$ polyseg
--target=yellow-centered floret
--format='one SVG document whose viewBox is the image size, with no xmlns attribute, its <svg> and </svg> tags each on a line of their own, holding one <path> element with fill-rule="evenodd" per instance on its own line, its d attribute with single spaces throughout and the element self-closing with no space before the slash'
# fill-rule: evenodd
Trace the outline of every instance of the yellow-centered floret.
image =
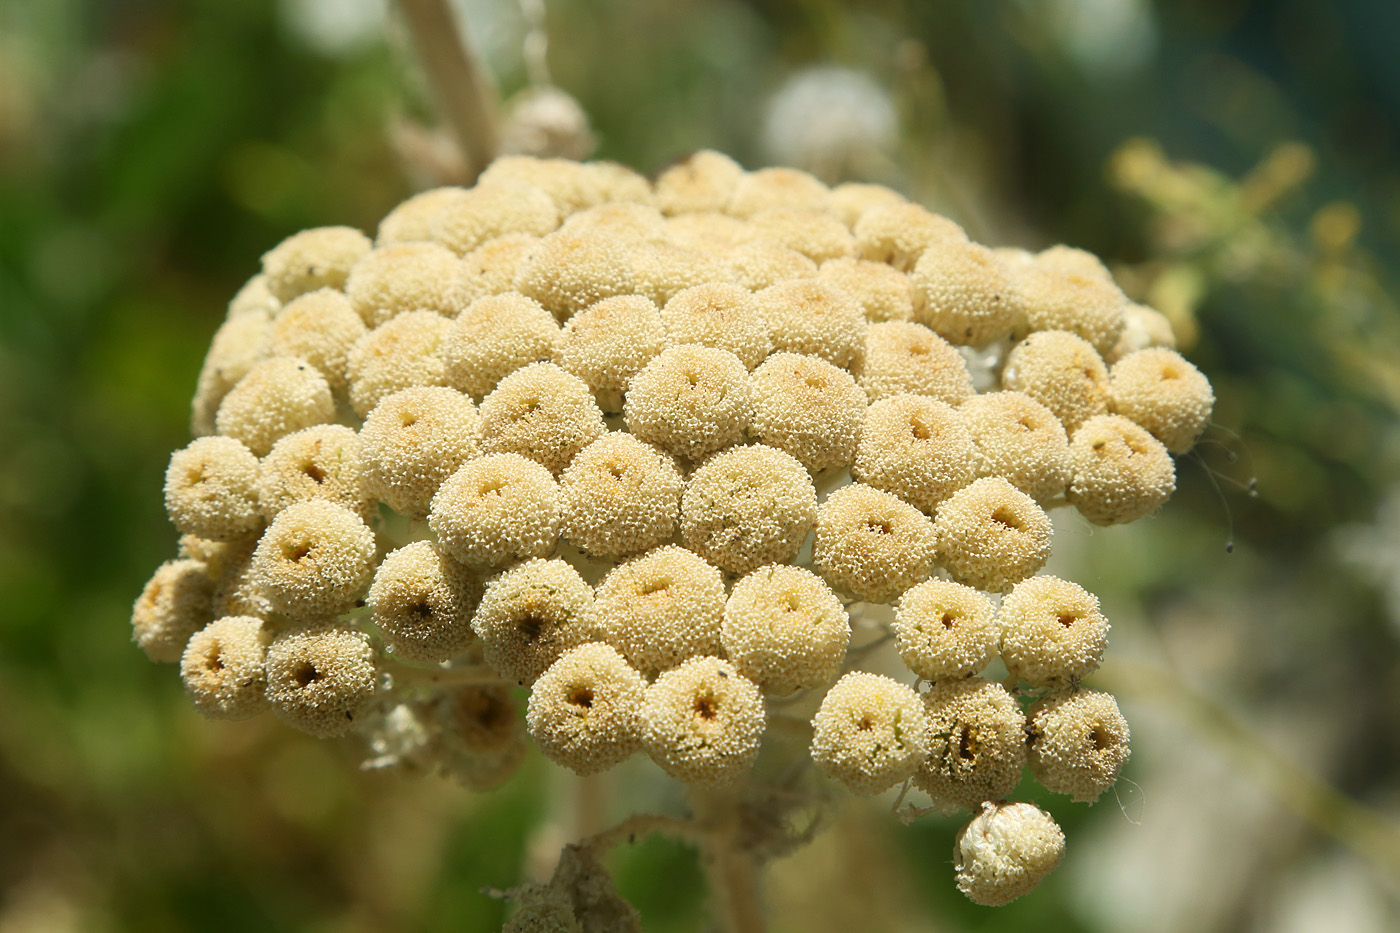
<svg viewBox="0 0 1400 933">
<path fill-rule="evenodd" d="M 359 454 L 367 492 L 397 512 L 419 519 L 427 515 L 434 496 L 444 481 L 480 451 L 480 419 L 470 399 L 449 387 L 434 386 L 407 388 L 386 397 L 372 411 L 359 431 Z"/>
<path fill-rule="evenodd" d="M 628 295 L 605 299 L 572 316 L 563 329 L 563 340 L 557 358 L 561 367 L 584 381 L 592 391 L 600 407 L 606 412 L 621 412 L 624 394 L 631 379 L 667 346 L 666 330 L 658 307 L 649 299 L 640 295 Z"/>
<path fill-rule="evenodd" d="M 559 225 L 560 213 L 552 198 L 541 188 L 524 182 L 504 180 L 493 183 L 478 185 L 470 189 L 458 189 L 449 197 L 444 197 L 428 228 L 430 238 L 459 255 L 464 255 L 495 239 L 509 235 L 522 234 L 540 237 L 552 232 Z"/>
<path fill-rule="evenodd" d="M 867 602 L 887 603 L 929 576 L 934 564 L 936 539 L 933 522 L 919 510 L 890 494 L 858 482 L 834 491 L 819 508 L 812 558 L 826 581 L 837 590 Z"/>
<path fill-rule="evenodd" d="M 655 202 L 664 214 L 673 215 L 705 211 L 722 211 L 728 203 L 736 186 L 745 173 L 742 167 L 729 156 L 710 150 L 699 150 L 662 172 L 655 184 Z"/>
<path fill-rule="evenodd" d="M 964 358 L 952 345 L 924 326 L 910 322 L 872 323 L 867 331 L 863 361 L 854 371 L 859 383 L 872 401 L 901 394 L 924 395 L 957 406 L 974 394 L 972 378 Z"/>
<path fill-rule="evenodd" d="M 808 173 L 791 168 L 776 167 L 756 170 L 743 176 L 737 180 L 725 210 L 734 216 L 748 218 L 763 210 L 781 208 L 826 211 L 829 203 L 830 192 L 826 185 Z"/>
<path fill-rule="evenodd" d="M 775 564 L 762 567 L 737 581 L 725 605 L 721 636 L 724 649 L 738 671 L 769 694 L 786 695 L 800 689 L 828 684 L 838 673 L 850 640 L 849 616 L 834 592 L 813 572 L 792 565 Z"/>
<path fill-rule="evenodd" d="M 753 240 L 734 247 L 725 254 L 735 281 L 750 290 L 761 290 L 786 280 L 815 278 L 819 270 L 815 262 L 795 250 L 769 240 Z"/>
<path fill-rule="evenodd" d="M 384 398 L 404 389 L 416 386 L 440 386 L 446 383 L 446 370 L 442 350 L 453 325 L 452 321 L 432 311 L 411 311 L 401 314 L 380 325 L 356 342 L 348 357 L 349 397 L 355 412 L 362 418 L 367 417 Z"/>
<path fill-rule="evenodd" d="M 407 660 L 430 663 L 444 662 L 463 652 L 473 642 L 472 619 L 482 594 L 482 584 L 476 575 L 427 541 L 418 541 L 400 548 L 387 555 L 377 569 L 366 599 L 389 652 Z"/>
<path fill-rule="evenodd" d="M 675 456 L 695 460 L 742 440 L 752 415 L 749 374 L 743 362 L 731 352 L 687 343 L 664 350 L 630 381 L 624 411 L 627 426 L 635 436 Z"/>
<path fill-rule="evenodd" d="M 622 239 L 604 234 L 575 235 L 556 231 L 540 240 L 525 259 L 516 277 L 515 288 L 522 294 L 537 301 L 562 322 L 577 312 L 605 298 L 633 292 L 632 255 L 635 249 Z"/>
<path fill-rule="evenodd" d="M 958 224 L 919 205 L 901 201 L 883 205 L 873 205 L 861 213 L 853 228 L 859 253 L 864 259 L 889 265 L 901 272 L 909 273 L 925 253 L 933 253 L 968 242 L 966 234 Z"/>
<path fill-rule="evenodd" d="M 273 357 L 256 364 L 225 396 L 219 406 L 215 421 L 218 433 L 241 441 L 257 456 L 265 455 L 279 438 L 303 428 L 334 421 L 335 407 L 329 384 L 314 366 L 301 359 L 293 357 Z"/>
<path fill-rule="evenodd" d="M 662 546 L 620 565 L 609 572 L 598 585 L 593 606 L 592 626 L 600 638 L 617 648 L 632 665 L 650 678 L 695 656 L 722 654 L 721 629 L 726 596 L 721 572 L 694 553 L 676 545 Z"/>
<path fill-rule="evenodd" d="M 1141 350 L 1127 355 L 1114 364 L 1110 373 L 1109 390 L 1110 408 L 1116 414 L 1123 415 L 1144 428 L 1161 441 L 1170 453 L 1183 454 L 1189 451 L 1209 423 L 1214 403 L 1214 395 L 1210 383 L 1198 369 L 1174 350 L 1162 348 Z"/>
<path fill-rule="evenodd" d="M 749 235 L 757 239 L 768 240 L 797 251 L 818 264 L 841 257 L 852 257 L 856 250 L 855 241 L 848 228 L 836 218 L 823 211 L 791 208 L 776 208 L 759 211 L 748 218 Z"/>
<path fill-rule="evenodd" d="M 372 329 L 403 313 L 413 311 L 431 311 L 448 318 L 456 317 L 472 300 L 486 293 L 486 286 L 454 252 L 435 243 L 404 243 L 378 248 L 361 258 L 351 270 L 345 285 L 346 295 L 366 325 Z"/>
<path fill-rule="evenodd" d="M 1001 376 L 1003 388 L 1021 392 L 1044 405 L 1062 422 L 1067 433 L 1071 436 L 1083 422 L 1107 411 L 1109 398 L 1108 371 L 1101 357 L 1088 342 L 1074 334 L 1063 331 L 1043 331 L 1032 334 L 1011 350 Z"/>
<path fill-rule="evenodd" d="M 1108 638 L 1109 623 L 1102 614 L 1096 597 L 1078 585 L 1051 575 L 1040 575 L 1020 582 L 1003 598 L 1000 611 L 1002 638 L 1001 653 L 1010 675 L 1035 687 L 1076 685 L 1099 667 Z"/>
<path fill-rule="evenodd" d="M 641 714 L 647 683 L 612 646 L 594 641 L 566 652 L 535 681 L 530 694 L 526 718 L 530 734 L 545 756 L 579 774 L 591 774 L 611 768 L 638 750 L 641 744 Z"/>
<path fill-rule="evenodd" d="M 262 270 L 271 293 L 284 304 L 302 294 L 324 287 L 339 289 L 343 286 L 352 266 L 372 248 L 371 241 L 361 232 L 350 227 L 334 226 L 309 229 L 288 237 L 262 257 Z"/>
<path fill-rule="evenodd" d="M 213 583 L 203 562 L 190 559 L 179 559 L 164 562 L 155 572 L 134 604 L 132 614 L 133 639 L 153 662 L 177 662 L 192 635 L 210 622 L 213 617 L 212 600 Z"/>
<path fill-rule="evenodd" d="M 171 520 L 181 532 L 217 541 L 231 541 L 256 532 L 262 523 L 258 489 L 260 472 L 259 461 L 246 446 L 233 438 L 213 436 L 197 439 L 173 454 L 166 472 L 164 490 L 165 508 Z"/>
<path fill-rule="evenodd" d="M 355 630 L 333 626 L 286 632 L 272 642 L 266 654 L 267 697 L 278 717 L 299 729 L 317 737 L 333 737 L 347 733 L 373 697 L 375 690 L 375 669 L 373 649 L 366 634 Z"/>
<path fill-rule="evenodd" d="M 1023 318 L 1017 329 L 1019 333 L 1052 330 L 1070 331 L 1087 340 L 1101 356 L 1111 353 L 1117 344 L 1124 328 L 1127 299 L 1110 278 L 1079 263 L 1066 263 L 1060 254 L 1047 255 L 1043 252 L 1030 264 L 1015 271 L 1016 296 Z"/>
<path fill-rule="evenodd" d="M 660 314 L 668 341 L 673 344 L 697 344 L 734 353 L 750 371 L 771 354 L 772 344 L 767 325 L 751 292 L 743 286 L 732 283 L 711 283 L 682 290 L 667 302 Z"/>
<path fill-rule="evenodd" d="M 822 262 L 818 277 L 844 290 L 860 303 L 867 320 L 872 323 L 912 320 L 914 313 L 912 286 L 907 276 L 885 263 L 852 257 L 839 257 Z"/>
<path fill-rule="evenodd" d="M 1042 785 L 1053 792 L 1067 794 L 1076 802 L 1095 802 L 1102 793 L 1112 788 L 1130 754 L 1130 730 L 1113 697 L 1109 694 L 1090 690 L 1074 690 L 1047 694 L 1030 707 L 1030 766 L 1033 774 Z"/>
<path fill-rule="evenodd" d="M 692 476 L 682 497 L 682 536 L 686 546 L 726 572 L 742 575 L 766 564 L 792 561 L 816 523 L 817 507 L 815 487 L 806 469 L 792 455 L 758 444 L 721 453 L 704 463 Z"/>
<path fill-rule="evenodd" d="M 819 279 L 799 279 L 779 282 L 755 293 L 761 313 L 767 322 L 775 350 L 816 356 L 846 370 L 858 365 L 863 355 L 867 324 L 862 307 L 848 292 Z"/>
<path fill-rule="evenodd" d="M 547 469 L 516 453 L 486 455 L 466 463 L 442 484 L 431 503 L 428 522 L 444 551 L 475 570 L 496 569 L 516 561 L 550 555 L 558 541 L 563 515 L 563 501 L 557 484 Z"/>
<path fill-rule="evenodd" d="M 642 711 L 642 737 L 644 747 L 652 759 L 670 776 L 689 784 L 718 785 L 735 782 L 751 768 L 758 753 L 765 722 L 762 697 L 756 685 L 741 675 L 730 662 L 713 657 L 696 657 L 662 674 L 646 691 Z"/>
<path fill-rule="evenodd" d="M 534 559 L 520 564 L 489 580 L 473 623 L 473 629 L 483 643 L 485 661 L 502 677 L 528 687 L 568 650 L 597 639 L 589 622 L 593 590 L 567 561 Z"/>
<path fill-rule="evenodd" d="M 200 714 L 212 719 L 239 720 L 251 718 L 267 709 L 265 660 L 269 638 L 262 620 L 255 617 L 231 616 L 215 620 L 191 637 L 180 659 L 181 677 L 187 694 Z"/>
<path fill-rule="evenodd" d="M 360 441 L 355 431 L 342 425 L 319 425 L 293 433 L 279 440 L 260 464 L 259 503 L 264 517 L 269 521 L 291 504 L 311 499 L 325 499 L 342 505 L 369 519 L 376 501 L 367 486 L 359 455 Z"/>
<path fill-rule="evenodd" d="M 932 681 L 970 676 L 980 673 L 997 656 L 1001 642 L 1001 632 L 995 608 L 987 597 L 973 588 L 948 581 L 929 579 L 904 592 L 900 598 L 891 628 L 896 638 L 896 648 L 906 665 L 921 678 Z"/>
<path fill-rule="evenodd" d="M 684 481 L 671 458 L 627 433 L 611 432 L 597 439 L 577 455 L 559 479 L 564 503 L 563 535 L 582 551 L 596 557 L 617 561 L 665 542 L 677 528 Z"/>
<path fill-rule="evenodd" d="M 1018 306 L 1012 280 L 996 254 L 984 246 L 972 242 L 947 241 L 925 250 L 911 270 L 910 277 L 915 293 L 915 320 L 955 345 L 981 346 L 1009 335 L 1018 323 Z"/>
<path fill-rule="evenodd" d="M 373 532 L 357 514 L 342 506 L 320 498 L 292 504 L 279 513 L 262 537 L 253 556 L 252 571 L 265 596 L 276 609 L 300 621 L 308 622 L 339 614 L 353 607 L 373 577 L 376 546 Z"/>
<path fill-rule="evenodd" d="M 558 476 L 577 453 L 604 433 L 606 429 L 601 412 L 586 383 L 555 364 L 546 362 L 530 364 L 503 379 L 481 404 L 482 447 L 486 453 L 518 453 L 538 462 Z"/>
<path fill-rule="evenodd" d="M 1042 505 L 1062 495 L 1070 480 L 1069 442 L 1063 425 L 1053 412 L 1024 393 L 1002 391 L 979 394 L 960 405 L 959 411 L 975 442 L 981 460 L 980 475 L 1002 477 Z"/>
<path fill-rule="evenodd" d="M 987 477 L 975 481 L 952 495 L 937 508 L 936 523 L 939 561 L 954 580 L 988 592 L 1002 592 L 1041 569 L 1050 556 L 1052 525 L 1047 515 L 1031 498 L 1000 477 Z"/>
<path fill-rule="evenodd" d="M 1072 479 L 1066 496 L 1089 521 L 1103 526 L 1131 522 L 1154 513 L 1165 503 L 1175 489 L 1175 473 L 1173 460 L 1164 445 L 1144 429 L 1121 415 L 1101 415 L 1084 423 L 1071 438 L 1070 455 Z"/>
<path fill-rule="evenodd" d="M 811 758 L 823 772 L 860 795 L 876 795 L 910 778 L 928 754 L 927 721 L 920 698 L 912 689 L 885 676 L 862 672 L 851 672 L 842 677 L 827 693 L 812 722 Z"/>
<path fill-rule="evenodd" d="M 867 397 L 849 373 L 820 358 L 787 352 L 780 352 L 772 355 L 753 372 L 750 383 L 753 406 L 750 433 L 762 443 L 792 454 L 812 473 L 849 466 L 855 458 L 857 445 L 867 406 Z"/>
<path fill-rule="evenodd" d="M 958 412 L 944 403 L 926 396 L 898 395 L 877 401 L 870 406 L 863 424 L 852 473 L 855 479 L 895 495 L 926 513 L 932 514 L 941 502 L 976 479 L 979 460 L 973 438 Z"/>
<path fill-rule="evenodd" d="M 367 331 L 363 322 L 343 293 L 330 289 L 320 289 L 297 297 L 283 308 L 268 329 L 266 347 L 268 355 L 296 357 L 306 360 L 318 370 L 335 392 L 344 393 L 348 377 L 348 358 L 351 348 Z"/>
<path fill-rule="evenodd" d="M 432 239 L 432 227 L 439 213 L 448 205 L 465 193 L 465 189 L 453 186 L 430 189 L 412 196 L 395 207 L 381 219 L 377 229 L 375 245 L 380 246 L 406 242 L 428 241 Z"/>
<path fill-rule="evenodd" d="M 907 202 L 903 195 L 881 185 L 857 182 L 845 182 L 832 189 L 829 204 L 830 211 L 848 227 L 853 229 L 865 213 L 875 208 L 899 205 Z"/>
<path fill-rule="evenodd" d="M 531 363 L 557 360 L 564 339 L 558 323 L 538 302 L 513 292 L 481 298 L 472 303 L 454 323 L 443 346 L 447 384 L 478 399 L 485 397 L 505 377 Z"/>
</svg>

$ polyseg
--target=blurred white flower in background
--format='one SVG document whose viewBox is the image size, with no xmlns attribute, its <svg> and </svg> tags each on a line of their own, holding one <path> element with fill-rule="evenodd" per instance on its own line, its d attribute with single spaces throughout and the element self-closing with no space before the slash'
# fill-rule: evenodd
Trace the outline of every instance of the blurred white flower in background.
<svg viewBox="0 0 1400 933">
<path fill-rule="evenodd" d="M 381 39 L 386 16 L 386 0 L 280 0 L 279 15 L 288 31 L 307 46 L 321 54 L 329 56 L 348 55 L 359 51 Z"/>
<path fill-rule="evenodd" d="M 1150 0 L 1017 0 L 1018 4 L 1039 18 L 1054 41 L 1084 71 L 1095 76 L 1106 77 L 1136 70 L 1150 61 L 1156 51 L 1157 29 Z"/>
<path fill-rule="evenodd" d="M 835 66 L 816 66 L 792 74 L 769 101 L 762 128 L 762 145 L 769 161 L 801 168 L 830 180 L 845 174 L 864 175 L 857 169 L 874 161 L 883 161 L 897 140 L 898 120 L 888 92 L 874 79 L 864 72 Z"/>
<path fill-rule="evenodd" d="M 543 158 L 560 157 L 579 160 L 587 158 L 593 151 L 596 141 L 586 113 L 575 98 L 555 86 L 537 86 L 528 88 L 513 96 L 505 105 L 505 117 L 501 130 L 500 153 L 510 155 L 527 155 Z"/>
</svg>

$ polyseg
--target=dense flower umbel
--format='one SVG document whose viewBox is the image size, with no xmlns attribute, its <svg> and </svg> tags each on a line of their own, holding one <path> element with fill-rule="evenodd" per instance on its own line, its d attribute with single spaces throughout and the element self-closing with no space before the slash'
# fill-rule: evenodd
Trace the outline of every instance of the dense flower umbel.
<svg viewBox="0 0 1400 933">
<path fill-rule="evenodd" d="M 959 887 L 978 903 L 1003 903 L 1027 891 L 1060 860 L 1064 837 L 1043 811 L 1004 801 L 1027 768 L 1049 789 L 1089 802 L 1111 786 L 1128 754 L 1128 729 L 1111 696 L 1080 687 L 1101 661 L 1109 628 L 1092 593 L 1040 572 L 1053 544 L 1048 510 L 1071 504 L 1090 522 L 1107 526 L 1151 515 L 1174 490 L 1174 464 L 1208 425 L 1214 397 L 1207 379 L 1178 353 L 1160 314 L 1130 303 L 1094 256 L 1062 246 L 1038 254 L 974 244 L 957 224 L 874 184 L 826 185 L 791 168 L 749 172 L 722 154 L 701 152 L 666 170 L 654 185 L 622 166 L 514 157 L 497 160 L 474 186 L 417 194 L 382 219 L 375 241 L 344 226 L 303 231 L 275 247 L 232 303 L 200 373 L 191 412 L 195 439 L 171 457 L 164 500 L 182 539 L 178 555 L 158 568 L 132 609 L 135 639 L 154 661 L 177 662 L 193 704 L 210 718 L 239 719 L 268 710 L 312 735 L 362 734 L 377 766 L 439 769 L 478 789 L 504 781 L 522 760 L 526 731 L 514 684 L 529 688 L 528 733 L 548 757 L 583 774 L 606 770 L 639 749 L 680 782 L 714 784 L 745 780 L 772 719 L 803 729 L 798 703 L 815 713 L 809 753 L 820 770 L 860 795 L 912 781 L 940 808 L 977 811 L 956 846 Z M 909 682 L 860 671 L 874 627 L 888 628 Z M 1000 654 L 1012 678 L 1002 685 L 976 677 Z"/>
</svg>

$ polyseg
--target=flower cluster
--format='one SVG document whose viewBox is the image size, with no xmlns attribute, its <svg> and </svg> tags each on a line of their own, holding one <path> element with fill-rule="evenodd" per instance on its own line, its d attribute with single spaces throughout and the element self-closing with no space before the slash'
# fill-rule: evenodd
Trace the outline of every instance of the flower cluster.
<svg viewBox="0 0 1400 933">
<path fill-rule="evenodd" d="M 958 886 L 978 903 L 1004 903 L 1030 889 L 1060 859 L 1064 838 L 1047 813 L 1006 799 L 1026 768 L 1048 789 L 1090 802 L 1111 786 L 1128 754 L 1128 729 L 1112 697 L 1080 686 L 1101 662 L 1109 627 L 1092 593 L 1041 571 L 1052 551 L 1051 507 L 1071 506 L 1096 525 L 1126 523 L 1155 513 L 1175 489 L 1173 455 L 1188 451 L 1209 420 L 1214 397 L 1204 376 L 1171 348 L 1160 314 L 1129 302 L 1097 259 L 1076 249 L 997 250 L 972 242 L 958 225 L 876 185 L 827 185 L 790 168 L 747 171 L 720 153 L 699 152 L 650 181 L 620 165 L 500 158 L 474 186 L 417 194 L 384 217 L 374 238 L 341 226 L 307 230 L 271 249 L 215 336 L 193 398 L 194 441 L 171 457 L 164 500 L 181 538 L 178 556 L 157 569 L 132 612 L 136 640 L 153 660 L 179 662 L 186 689 L 202 714 L 239 719 L 267 711 L 318 737 L 361 731 L 381 764 L 448 770 L 474 788 L 508 777 L 530 736 L 544 755 L 580 773 L 600 772 L 641 751 L 677 780 L 704 786 L 741 780 L 754 763 L 779 697 L 812 696 L 810 760 L 857 795 L 912 782 L 941 809 L 977 812 L 957 841 Z M 853 625 L 886 626 L 914 686 L 854 668 Z M 1011 676 L 1003 683 L 982 676 L 998 657 Z M 524 717 L 512 691 L 529 689 Z"/>
</svg>

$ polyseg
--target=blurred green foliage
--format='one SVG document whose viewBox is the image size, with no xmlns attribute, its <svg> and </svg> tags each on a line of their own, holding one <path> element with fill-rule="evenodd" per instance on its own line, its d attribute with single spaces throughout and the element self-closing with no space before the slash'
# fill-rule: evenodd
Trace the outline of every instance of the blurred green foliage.
<svg viewBox="0 0 1400 933">
<path fill-rule="evenodd" d="M 538 759 L 504 790 L 484 795 L 356 771 L 353 749 L 310 741 L 273 723 L 205 724 L 190 709 L 171 670 L 152 666 L 129 642 L 129 605 L 153 567 L 175 548 L 159 497 L 166 457 L 188 439 L 188 400 L 204 350 L 229 298 L 270 246 L 301 227 L 345 223 L 366 229 L 425 179 L 395 129 L 431 113 L 402 35 L 361 0 L 331 16 L 369 11 L 365 34 L 330 40 L 304 24 L 311 0 L 173 3 L 150 0 L 8 0 L 0 6 L 0 710 L 0 930 L 488 930 L 500 926 L 504 906 L 479 890 L 516 884 L 553 778 Z M 691 148 L 714 147 L 761 165 L 764 101 L 799 67 L 829 61 L 869 73 L 885 88 L 900 118 L 899 136 L 868 173 L 958 217 L 982 239 L 1036 247 L 1061 240 L 1100 252 L 1132 292 L 1167 311 L 1218 390 L 1216 445 L 1180 465 L 1180 494 L 1150 527 L 1078 542 L 1085 576 L 1130 638 L 1157 638 L 1176 667 L 1207 679 L 1243 716 L 1306 709 L 1331 737 L 1308 767 L 1393 814 L 1400 754 L 1395 632 L 1378 593 L 1334 545 L 1349 523 L 1366 523 L 1397 476 L 1400 322 L 1391 289 L 1400 230 L 1400 66 L 1392 48 L 1400 7 L 1386 2 L 1303 0 L 871 2 L 560 0 L 548 4 L 552 77 L 584 104 L 601 139 L 600 154 L 652 171 Z M 836 930 L 843 898 L 870 929 L 1101 929 L 1065 871 L 1038 894 L 997 913 L 972 908 L 952 889 L 947 855 L 954 821 L 929 819 L 903 830 L 889 820 L 832 831 L 851 859 L 815 878 Z M 701 877 L 690 850 L 657 839 L 619 855 L 620 884 L 655 930 L 701 930 Z M 461 4 L 504 90 L 525 84 L 516 5 L 475 0 Z M 1296 865 L 1328 847 L 1304 834 L 1244 885 L 1217 924 L 1268 916 L 1262 903 Z M 1118 815 L 1111 802 L 1092 811 L 1054 804 L 1071 840 Z M 1137 14 L 1114 44 L 1094 46 L 1094 10 Z M 1226 561 L 1227 520 L 1208 470 L 1222 473 L 1239 547 Z M 860 861 L 891 868 L 867 886 L 849 872 Z M 1257 477 L 1257 501 L 1233 489 Z M 1221 643 L 1194 637 L 1207 622 Z"/>
</svg>

